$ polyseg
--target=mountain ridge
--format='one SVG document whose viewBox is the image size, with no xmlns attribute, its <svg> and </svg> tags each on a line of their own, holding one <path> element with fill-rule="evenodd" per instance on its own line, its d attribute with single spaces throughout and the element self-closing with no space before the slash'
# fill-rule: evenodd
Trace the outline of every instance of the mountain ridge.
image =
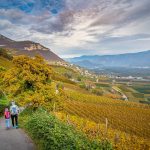
<svg viewBox="0 0 150 150">
<path fill-rule="evenodd" d="M 88 68 L 89 64 L 91 63 L 91 65 L 90 69 L 96 67 L 100 68 L 101 67 L 150 67 L 150 50 L 148 50 L 144 51 L 135 53 L 129 53 L 113 55 L 85 55 L 78 57 L 68 59 L 69 62 L 73 63 L 82 67 Z M 88 59 L 88 65 L 87 67 L 86 62 Z M 95 66 L 92 65 L 95 64 Z"/>
<path fill-rule="evenodd" d="M 126 53 L 116 54 L 108 54 L 104 55 L 106 54 L 100 55 L 82 55 L 77 57 L 67 58 L 70 59 L 78 58 L 85 57 L 90 57 L 88 56 L 93 57 L 97 57 L 102 56 L 100 57 L 105 56 L 114 56 L 118 55 L 116 56 L 121 55 L 125 55 L 132 54 L 130 55 L 135 54 L 137 54 L 145 52 L 150 52 L 150 50 L 146 50 L 142 51 L 129 53 L 130 52 Z"/>
<path fill-rule="evenodd" d="M 16 55 L 27 55 L 32 57 L 36 55 L 40 55 L 46 59 L 48 61 L 65 61 L 62 59 L 54 53 L 48 48 L 47 48 L 39 43 L 37 43 L 32 41 L 26 40 L 28 41 L 16 41 L 6 37 L 6 36 L 0 34 L 0 48 L 4 48 L 11 49 L 11 52 Z"/>
</svg>

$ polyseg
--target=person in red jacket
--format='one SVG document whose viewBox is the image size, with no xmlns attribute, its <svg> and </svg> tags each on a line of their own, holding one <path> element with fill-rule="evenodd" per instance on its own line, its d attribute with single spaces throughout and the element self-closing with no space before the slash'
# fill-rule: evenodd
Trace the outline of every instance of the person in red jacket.
<svg viewBox="0 0 150 150">
<path fill-rule="evenodd" d="M 6 129 L 9 129 L 10 127 L 10 115 L 11 117 L 10 112 L 8 108 L 5 108 L 4 116 L 5 118 Z"/>
</svg>

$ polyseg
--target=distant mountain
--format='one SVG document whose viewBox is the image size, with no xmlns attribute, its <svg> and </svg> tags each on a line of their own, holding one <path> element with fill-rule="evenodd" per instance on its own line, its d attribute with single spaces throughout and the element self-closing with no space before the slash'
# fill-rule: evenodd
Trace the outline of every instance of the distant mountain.
<svg viewBox="0 0 150 150">
<path fill-rule="evenodd" d="M 87 60 L 83 60 L 83 61 L 72 62 L 75 64 L 85 68 L 92 69 L 99 67 L 97 66 L 99 65 Z M 94 66 L 95 66 L 95 67 L 94 68 Z"/>
<path fill-rule="evenodd" d="M 114 55 L 105 55 L 99 56 L 101 55 L 85 56 L 77 57 L 69 59 L 67 60 L 70 62 L 78 65 L 82 67 L 85 67 L 91 69 L 91 66 L 94 70 L 94 68 L 115 67 L 126 67 L 130 68 L 135 67 L 150 67 L 150 50 L 147 51 L 135 53 L 130 53 Z M 89 68 L 89 64 L 91 64 L 90 66 Z M 88 64 L 87 62 L 88 60 Z"/>
<path fill-rule="evenodd" d="M 0 34 L 0 47 L 11 49 L 11 52 L 16 55 L 22 55 L 22 54 L 31 56 L 32 57 L 38 54 L 39 54 L 44 57 L 47 61 L 63 61 L 63 59 L 62 59 L 51 51 L 51 50 L 38 43 L 37 43 L 30 41 L 15 41 L 8 38 Z"/>
</svg>

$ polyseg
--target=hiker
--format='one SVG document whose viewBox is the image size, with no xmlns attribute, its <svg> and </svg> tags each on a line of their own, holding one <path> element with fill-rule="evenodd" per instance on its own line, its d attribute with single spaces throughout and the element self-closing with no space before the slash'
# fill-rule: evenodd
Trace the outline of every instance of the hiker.
<svg viewBox="0 0 150 150">
<path fill-rule="evenodd" d="M 5 118 L 6 129 L 9 129 L 10 127 L 10 112 L 8 108 L 5 108 L 4 116 Z"/>
<path fill-rule="evenodd" d="M 19 109 L 17 105 L 16 105 L 14 101 L 13 100 L 11 104 L 13 105 L 10 106 L 10 110 L 12 123 L 13 128 L 18 128 L 18 119 Z"/>
</svg>

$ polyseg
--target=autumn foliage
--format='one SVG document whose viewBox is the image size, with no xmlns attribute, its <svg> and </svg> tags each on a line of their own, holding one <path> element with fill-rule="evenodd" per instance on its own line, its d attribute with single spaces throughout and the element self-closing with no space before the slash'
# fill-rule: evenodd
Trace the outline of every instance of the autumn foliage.
<svg viewBox="0 0 150 150">
<path fill-rule="evenodd" d="M 14 67 L 9 70 L 5 72 L 1 75 L 3 79 L 1 83 L 3 89 L 9 97 L 10 98 L 16 100 L 19 104 L 24 106 L 26 105 L 30 105 L 36 108 L 40 106 L 51 108 L 52 108 L 53 104 L 58 101 L 58 95 L 56 95 L 55 90 L 55 85 L 52 81 L 51 77 L 53 73 L 52 69 L 47 65 L 42 57 L 38 56 L 34 57 L 36 58 L 31 58 L 27 56 L 21 55 L 23 56 L 18 56 L 14 57 L 13 61 Z"/>
</svg>

